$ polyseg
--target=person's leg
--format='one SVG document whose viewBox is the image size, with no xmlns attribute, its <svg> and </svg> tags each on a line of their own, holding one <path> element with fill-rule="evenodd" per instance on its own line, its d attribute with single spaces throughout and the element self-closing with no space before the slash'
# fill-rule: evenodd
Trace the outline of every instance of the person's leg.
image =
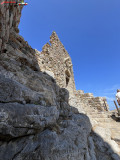
<svg viewBox="0 0 120 160">
<path fill-rule="evenodd" d="M 120 100 L 117 100 L 118 105 L 120 106 Z"/>
<path fill-rule="evenodd" d="M 118 104 L 120 107 L 120 100 L 118 100 Z"/>
<path fill-rule="evenodd" d="M 118 111 L 118 116 L 120 116 L 120 107 Z"/>
</svg>

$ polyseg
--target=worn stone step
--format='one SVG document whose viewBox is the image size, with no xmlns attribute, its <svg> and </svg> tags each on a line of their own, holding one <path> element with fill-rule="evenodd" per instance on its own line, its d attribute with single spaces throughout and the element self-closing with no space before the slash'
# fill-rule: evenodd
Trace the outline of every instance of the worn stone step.
<svg viewBox="0 0 120 160">
<path fill-rule="evenodd" d="M 111 123 L 113 121 L 111 119 L 107 118 L 92 118 L 94 117 L 90 118 L 90 120 L 94 120 L 98 122 L 102 122 L 105 123 L 103 122 Z M 108 124 L 107 123 L 107 125 L 108 125 Z"/>
<path fill-rule="evenodd" d="M 111 124 L 110 125 L 111 130 L 113 128 L 115 128 L 120 129 L 120 125 L 116 124 L 118 123 L 113 123 Z"/>
<path fill-rule="evenodd" d="M 92 115 L 96 114 L 99 115 L 110 115 L 104 112 L 100 112 L 96 111 L 88 112 L 88 111 L 85 113 Z"/>
<path fill-rule="evenodd" d="M 97 114 L 90 115 L 92 114 L 87 114 L 87 116 L 95 118 L 109 118 L 109 116 L 104 114 L 103 116 L 102 114 L 100 115 L 101 114 L 95 115 Z"/>
<path fill-rule="evenodd" d="M 116 129 L 118 131 L 120 130 L 116 128 L 118 128 L 118 125 L 113 125 L 115 126 L 111 125 L 111 123 L 106 122 L 102 123 L 104 122 L 101 123 L 97 122 L 98 124 L 98 126 L 105 128 L 109 128 L 111 131 Z"/>
<path fill-rule="evenodd" d="M 110 131 L 116 131 L 120 132 L 120 128 L 118 127 L 119 128 L 115 127 L 114 127 L 110 129 L 112 130 Z"/>
<path fill-rule="evenodd" d="M 120 140 L 120 133 L 111 133 L 111 139 L 115 139 Z"/>
</svg>

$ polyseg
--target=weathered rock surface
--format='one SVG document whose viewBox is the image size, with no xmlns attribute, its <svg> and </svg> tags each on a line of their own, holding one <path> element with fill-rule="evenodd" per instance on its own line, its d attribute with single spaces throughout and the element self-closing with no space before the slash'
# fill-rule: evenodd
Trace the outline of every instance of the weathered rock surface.
<svg viewBox="0 0 120 160">
<path fill-rule="evenodd" d="M 0 154 L 3 159 L 30 159 L 30 160 L 34 159 L 38 159 L 42 160 L 43 159 L 51 159 L 56 160 L 57 158 L 60 159 L 83 159 L 86 155 L 88 150 L 87 141 L 87 136 L 89 135 L 90 131 L 90 125 L 87 121 L 86 116 L 82 115 L 72 115 L 74 116 L 70 119 L 72 120 L 61 120 L 59 126 L 55 125 L 48 128 L 40 132 L 39 128 L 36 128 L 36 134 L 31 132 L 32 135 L 22 137 L 19 137 L 8 142 L 4 142 L 0 147 Z M 81 121 L 81 124 L 80 126 L 78 121 L 77 123 L 77 120 Z M 30 127 L 29 130 L 30 132 L 32 127 Z M 82 125 L 83 122 L 84 125 Z"/>
<path fill-rule="evenodd" d="M 0 6 L 0 49 L 4 50 L 5 48 L 5 46 L 9 39 L 10 32 L 13 31 L 17 32 L 18 33 L 19 31 L 18 26 L 20 21 L 22 6 L 18 7 L 13 6 L 15 5 L 9 4 L 3 4 L 1 5 Z M 4 0 L 0 0 L 0 5 L 3 1 Z M 20 2 L 20 0 L 17 1 Z"/>
<path fill-rule="evenodd" d="M 71 60 L 67 52 L 54 31 L 50 39 L 51 45 L 47 43 L 43 48 L 42 52 L 32 49 L 28 44 L 18 33 L 18 26 L 20 19 L 22 7 L 15 7 L 12 5 L 7 4 L 5 5 L 0 5 L 0 160 L 120 160 L 119 153 L 119 143 L 120 141 L 119 136 L 115 131 L 110 129 L 110 124 L 108 121 L 108 117 L 104 117 L 108 108 L 104 110 L 104 100 L 101 98 L 94 98 L 92 94 L 84 94 L 83 91 L 76 91 L 75 87 L 72 64 Z M 103 112 L 103 118 L 102 121 L 98 115 L 101 111 Z M 119 126 L 119 123 L 115 122 L 113 126 Z M 106 123 L 100 125 L 99 121 L 103 122 L 104 121 Z M 87 116 L 80 112 L 85 112 L 88 116 Z M 112 129 L 114 128 L 111 124 Z M 88 115 L 90 117 L 89 121 Z M 109 120 L 111 120 L 110 116 Z"/>
<path fill-rule="evenodd" d="M 37 130 L 42 130 L 50 125 L 52 125 L 56 124 L 56 120 L 58 119 L 59 115 L 59 113 L 56 107 L 45 107 L 37 105 L 28 104 L 24 105 L 16 103 L 10 103 L 6 104 L 0 104 L 0 138 L 2 141 L 5 137 L 5 140 L 14 138 L 18 138 L 18 137 L 32 134 L 36 133 Z"/>
<path fill-rule="evenodd" d="M 0 92 L 1 90 L 0 98 L 0 102 L 5 103 L 12 102 L 27 103 L 31 103 L 45 105 L 54 105 L 56 104 L 55 99 L 55 93 L 54 93 L 48 89 L 41 85 L 41 87 L 38 83 L 37 87 L 38 87 L 36 92 L 36 87 L 34 88 L 35 90 L 31 90 L 31 89 L 13 80 L 6 78 L 1 75 L 0 76 Z M 41 82 L 36 82 L 39 83 Z M 36 83 L 35 81 L 34 83 Z M 42 93 L 41 91 L 42 89 Z M 38 91 L 40 92 L 37 92 Z"/>
</svg>

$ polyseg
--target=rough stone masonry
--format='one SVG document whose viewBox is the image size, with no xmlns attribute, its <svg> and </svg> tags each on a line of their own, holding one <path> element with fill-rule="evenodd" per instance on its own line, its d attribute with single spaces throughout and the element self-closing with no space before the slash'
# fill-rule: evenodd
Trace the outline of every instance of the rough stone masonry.
<svg viewBox="0 0 120 160">
<path fill-rule="evenodd" d="M 119 148 L 120 140 L 119 133 L 120 123 L 112 119 L 106 102 L 104 98 L 96 97 L 89 93 L 85 93 L 82 91 L 76 91 L 73 72 L 72 63 L 70 57 L 54 31 L 50 38 L 50 43 L 47 43 L 43 48 L 42 52 L 32 49 L 26 41 L 19 34 L 18 26 L 20 21 L 22 6 L 16 7 L 9 4 L 0 5 L 0 160 L 102 160 L 120 160 L 120 146 Z"/>
</svg>

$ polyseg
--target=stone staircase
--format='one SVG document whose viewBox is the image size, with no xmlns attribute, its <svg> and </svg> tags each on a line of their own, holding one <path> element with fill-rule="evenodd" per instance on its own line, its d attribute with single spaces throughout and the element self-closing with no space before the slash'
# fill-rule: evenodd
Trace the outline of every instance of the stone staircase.
<svg viewBox="0 0 120 160">
<path fill-rule="evenodd" d="M 85 106 L 85 111 L 86 115 L 90 118 L 90 121 L 92 125 L 93 131 L 96 131 L 96 127 L 101 127 L 105 129 L 106 130 L 107 128 L 110 132 L 111 136 L 111 140 L 114 140 L 118 145 L 120 149 L 120 122 L 118 122 L 113 119 L 112 120 L 111 114 L 112 116 L 112 112 L 106 111 L 98 111 L 98 110 L 91 107 L 87 107 L 87 109 Z"/>
<path fill-rule="evenodd" d="M 104 110 L 103 111 L 101 107 L 96 107 L 96 105 L 91 105 L 88 100 L 82 99 L 77 98 L 77 100 L 72 98 L 73 106 L 77 106 L 79 112 L 86 114 L 89 118 L 92 125 L 92 130 L 100 136 L 103 140 L 107 142 L 116 153 L 120 155 L 120 122 L 116 122 L 112 117 L 111 118 L 112 112 Z"/>
</svg>

